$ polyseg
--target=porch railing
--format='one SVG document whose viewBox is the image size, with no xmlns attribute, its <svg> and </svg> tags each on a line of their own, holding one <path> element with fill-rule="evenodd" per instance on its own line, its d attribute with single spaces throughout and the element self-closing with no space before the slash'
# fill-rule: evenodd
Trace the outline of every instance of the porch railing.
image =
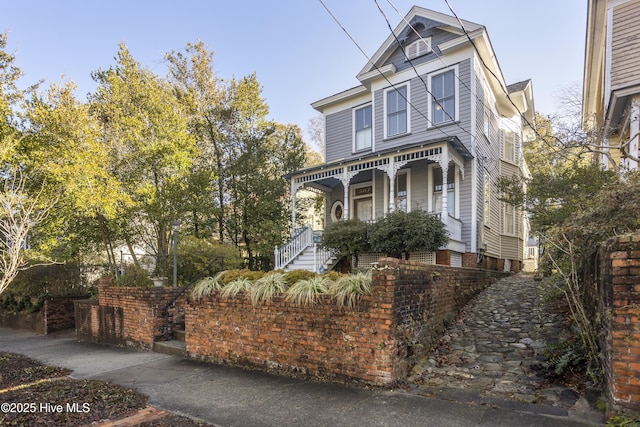
<svg viewBox="0 0 640 427">
<path fill-rule="evenodd" d="M 309 225 L 296 229 L 291 241 L 283 245 L 275 248 L 275 269 L 278 270 L 283 268 L 299 255 L 304 250 L 313 243 L 313 231 L 310 225 Z"/>
</svg>

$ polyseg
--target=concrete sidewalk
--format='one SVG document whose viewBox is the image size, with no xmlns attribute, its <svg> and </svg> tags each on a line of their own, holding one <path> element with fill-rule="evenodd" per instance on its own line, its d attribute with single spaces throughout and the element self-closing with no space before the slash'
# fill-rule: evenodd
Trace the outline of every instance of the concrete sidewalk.
<svg viewBox="0 0 640 427">
<path fill-rule="evenodd" d="M 496 407 L 461 403 L 427 398 L 397 391 L 350 387 L 291 379 L 258 372 L 193 361 L 156 353 L 77 342 L 72 331 L 43 336 L 29 332 L 0 328 L 0 350 L 27 355 L 44 363 L 73 369 L 71 377 L 104 380 L 132 388 L 148 396 L 150 405 L 179 414 L 197 418 L 218 426 L 485 426 L 580 426 L 597 424 L 575 418 L 546 416 L 528 407 L 529 412 L 523 412 L 500 405 Z"/>
</svg>

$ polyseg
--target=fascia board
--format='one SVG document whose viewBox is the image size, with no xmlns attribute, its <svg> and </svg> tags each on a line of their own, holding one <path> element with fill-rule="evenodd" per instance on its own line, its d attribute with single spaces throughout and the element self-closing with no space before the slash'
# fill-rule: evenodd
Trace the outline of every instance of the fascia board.
<svg viewBox="0 0 640 427">
<path fill-rule="evenodd" d="M 342 102 L 369 92 L 369 90 L 364 86 L 357 86 L 357 87 L 350 89 L 317 101 L 311 104 L 312 108 L 320 112 L 322 112 L 327 107 L 337 103 Z"/>
<path fill-rule="evenodd" d="M 363 74 L 360 74 L 356 77 L 364 84 L 373 79 L 379 77 L 392 75 L 396 72 L 396 68 L 394 64 L 386 64 L 388 65 L 373 70 Z"/>
</svg>

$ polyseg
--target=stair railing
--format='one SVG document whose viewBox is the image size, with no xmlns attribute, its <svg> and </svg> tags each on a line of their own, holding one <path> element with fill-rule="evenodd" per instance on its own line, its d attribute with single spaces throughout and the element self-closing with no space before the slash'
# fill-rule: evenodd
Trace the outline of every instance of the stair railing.
<svg viewBox="0 0 640 427">
<path fill-rule="evenodd" d="M 295 259 L 298 255 L 313 243 L 313 231 L 310 225 L 307 225 L 296 230 L 290 241 L 279 247 L 275 247 L 275 269 L 277 270 L 282 269 Z"/>
<path fill-rule="evenodd" d="M 171 322 L 172 317 L 169 310 L 181 296 L 185 294 L 187 290 L 203 277 L 204 273 L 210 269 L 216 262 L 220 262 L 221 270 L 219 271 L 224 271 L 224 256 L 217 256 L 210 261 L 188 284 L 180 288 L 180 291 L 168 302 L 163 306 L 164 324 L 162 332 L 159 337 L 160 339 L 169 340 L 172 333 Z"/>
</svg>

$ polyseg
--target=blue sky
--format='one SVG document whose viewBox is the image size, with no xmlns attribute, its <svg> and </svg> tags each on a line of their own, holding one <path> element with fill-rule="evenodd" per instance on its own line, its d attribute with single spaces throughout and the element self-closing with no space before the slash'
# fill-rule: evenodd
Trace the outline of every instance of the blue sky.
<svg viewBox="0 0 640 427">
<path fill-rule="evenodd" d="M 136 59 L 159 75 L 166 75 L 163 53 L 183 49 L 186 43 L 201 40 L 215 53 L 214 64 L 217 75 L 222 78 L 240 77 L 255 72 L 264 89 L 272 118 L 281 123 L 295 123 L 306 131 L 310 118 L 316 114 L 309 103 L 357 85 L 356 75 L 368 61 L 326 11 L 319 0 L 194 0 L 172 1 L 112 0 L 99 2 L 91 0 L 0 0 L 0 31 L 9 31 L 9 51 L 16 55 L 16 63 L 26 74 L 22 81 L 24 86 L 44 78 L 48 83 L 62 81 L 62 75 L 78 84 L 78 97 L 83 100 L 95 87 L 89 73 L 113 65 L 119 42 L 125 42 Z M 533 2 L 510 0 L 449 0 L 460 17 L 486 26 L 507 84 L 533 78 L 536 111 L 548 114 L 556 112 L 558 94 L 563 88 L 582 81 L 587 0 L 540 0 Z M 374 0 L 323 0 L 367 54 L 372 55 L 389 34 L 389 29 Z M 404 16 L 414 4 L 449 14 L 445 1 L 377 0 L 394 27 L 402 20 L 391 4 Z"/>
</svg>

